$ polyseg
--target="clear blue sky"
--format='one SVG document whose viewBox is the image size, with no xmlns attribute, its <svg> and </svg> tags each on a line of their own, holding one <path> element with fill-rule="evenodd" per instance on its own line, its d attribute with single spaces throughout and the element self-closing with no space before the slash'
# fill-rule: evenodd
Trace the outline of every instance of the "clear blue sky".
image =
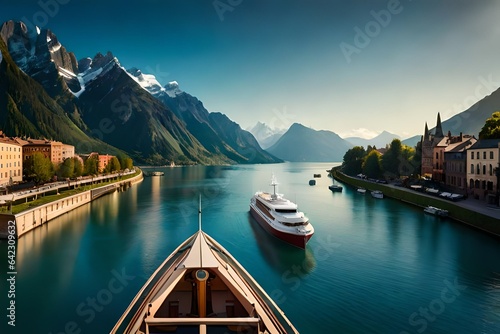
<svg viewBox="0 0 500 334">
<path fill-rule="evenodd" d="M 98 52 L 112 51 L 125 68 L 138 67 L 144 72 L 155 74 L 163 85 L 172 80 L 178 81 L 181 89 L 199 98 L 210 111 L 221 111 L 245 129 L 259 121 L 278 127 L 288 127 L 294 121 L 319 130 L 331 130 L 344 137 L 354 134 L 367 136 L 387 130 L 404 138 L 422 133 L 426 121 L 433 127 L 438 111 L 444 120 L 465 109 L 500 86 L 500 68 L 497 61 L 500 50 L 500 1 L 438 0 L 343 1 L 329 0 L 163 0 L 119 1 L 45 0 L 35 1 L 17 0 L 1 4 L 0 21 L 25 19 L 53 31 L 65 47 L 79 58 L 92 57 Z"/>
</svg>

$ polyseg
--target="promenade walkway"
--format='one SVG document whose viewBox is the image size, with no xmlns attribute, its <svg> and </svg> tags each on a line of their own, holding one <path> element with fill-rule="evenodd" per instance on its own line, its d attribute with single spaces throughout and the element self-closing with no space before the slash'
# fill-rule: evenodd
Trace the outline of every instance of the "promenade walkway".
<svg viewBox="0 0 500 334">
<path fill-rule="evenodd" d="M 30 189 L 26 189 L 4 195 L 0 195 L 0 206 L 10 201 L 14 202 L 20 199 L 25 199 L 36 196 L 45 194 L 47 192 L 51 192 L 55 190 L 63 189 L 67 189 L 71 187 L 77 187 L 95 183 L 102 182 L 112 179 L 136 173 L 134 169 L 132 171 L 126 172 L 113 173 L 105 175 L 100 175 L 92 177 L 85 177 L 77 180 L 63 181 L 55 182 L 38 187 Z"/>
</svg>

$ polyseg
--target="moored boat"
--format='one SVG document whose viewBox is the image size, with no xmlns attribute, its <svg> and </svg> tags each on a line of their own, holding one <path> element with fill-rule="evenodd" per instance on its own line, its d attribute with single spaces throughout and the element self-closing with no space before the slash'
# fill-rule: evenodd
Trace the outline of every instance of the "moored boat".
<svg viewBox="0 0 500 334">
<path fill-rule="evenodd" d="M 273 175 L 271 185 L 274 189 L 273 194 L 265 192 L 257 192 L 252 198 L 250 204 L 250 212 L 257 222 L 267 231 L 278 238 L 295 246 L 304 249 L 307 243 L 314 233 L 314 229 L 309 220 L 303 213 L 299 211 L 297 205 L 276 192 L 277 183 Z"/>
<path fill-rule="evenodd" d="M 443 209 L 441 209 L 430 205 L 425 208 L 424 207 L 424 212 L 435 215 L 444 217 L 448 216 L 448 211 Z"/>
<path fill-rule="evenodd" d="M 201 229 L 183 242 L 157 269 L 132 301 L 111 331 L 111 334 L 180 333 L 299 333 L 283 312 L 261 287 L 231 254 L 216 241 L 205 233 Z"/>
<path fill-rule="evenodd" d="M 361 187 L 357 188 L 357 190 L 358 193 L 365 194 L 366 193 L 366 189 Z"/>
<path fill-rule="evenodd" d="M 375 191 L 371 191 L 371 196 L 375 198 L 382 199 L 384 198 L 384 196 L 382 192 L 383 191 L 377 190 L 373 190 Z"/>
<path fill-rule="evenodd" d="M 334 184 L 332 185 L 330 185 L 329 188 L 332 192 L 342 192 L 343 188 L 344 187 Z"/>
<path fill-rule="evenodd" d="M 309 181 L 309 185 L 316 185 L 316 180 L 312 179 L 310 180 Z"/>
</svg>

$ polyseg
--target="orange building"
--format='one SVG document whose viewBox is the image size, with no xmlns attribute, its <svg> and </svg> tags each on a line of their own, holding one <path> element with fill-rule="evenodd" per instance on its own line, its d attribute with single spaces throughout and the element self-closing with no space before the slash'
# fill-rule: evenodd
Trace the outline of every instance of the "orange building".
<svg viewBox="0 0 500 334">
<path fill-rule="evenodd" d="M 16 141 L 12 138 L 8 137 L 0 130 L 0 185 L 8 185 L 14 182 L 18 182 L 22 181 L 22 146 Z"/>
<path fill-rule="evenodd" d="M 19 138 L 15 138 L 17 142 L 22 145 L 23 155 L 23 161 L 25 161 L 33 155 L 38 152 L 43 154 L 47 159 L 48 157 L 55 166 L 61 163 L 68 157 L 74 156 L 74 146 L 65 144 L 61 142 L 42 139 L 31 139 L 23 140 Z"/>
</svg>

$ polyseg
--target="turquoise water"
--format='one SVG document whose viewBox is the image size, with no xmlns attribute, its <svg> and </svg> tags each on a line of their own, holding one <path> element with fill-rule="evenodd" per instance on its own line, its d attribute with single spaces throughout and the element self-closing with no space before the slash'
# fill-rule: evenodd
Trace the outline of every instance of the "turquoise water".
<svg viewBox="0 0 500 334">
<path fill-rule="evenodd" d="M 107 333 L 149 276 L 172 250 L 198 229 L 198 194 L 202 194 L 203 214 L 203 229 L 231 252 L 275 300 L 301 333 L 500 333 L 500 240 L 457 223 L 426 215 L 420 209 L 389 199 L 377 200 L 345 186 L 343 193 L 332 193 L 328 188 L 332 181 L 325 172 L 334 164 L 308 163 L 287 163 L 273 165 L 165 168 L 165 176 L 148 178 L 125 192 L 111 194 L 61 217 L 24 236 L 17 242 L 16 311 L 16 327 L 7 326 L 6 296 L 7 242 L 0 241 L 1 281 L 1 333 Z M 264 232 L 249 215 L 249 200 L 256 190 L 271 190 L 269 183 L 273 171 L 280 183 L 278 191 L 297 203 L 310 219 L 316 231 L 305 251 L 287 245 Z M 314 173 L 322 173 L 315 186 L 308 184 Z"/>
</svg>

